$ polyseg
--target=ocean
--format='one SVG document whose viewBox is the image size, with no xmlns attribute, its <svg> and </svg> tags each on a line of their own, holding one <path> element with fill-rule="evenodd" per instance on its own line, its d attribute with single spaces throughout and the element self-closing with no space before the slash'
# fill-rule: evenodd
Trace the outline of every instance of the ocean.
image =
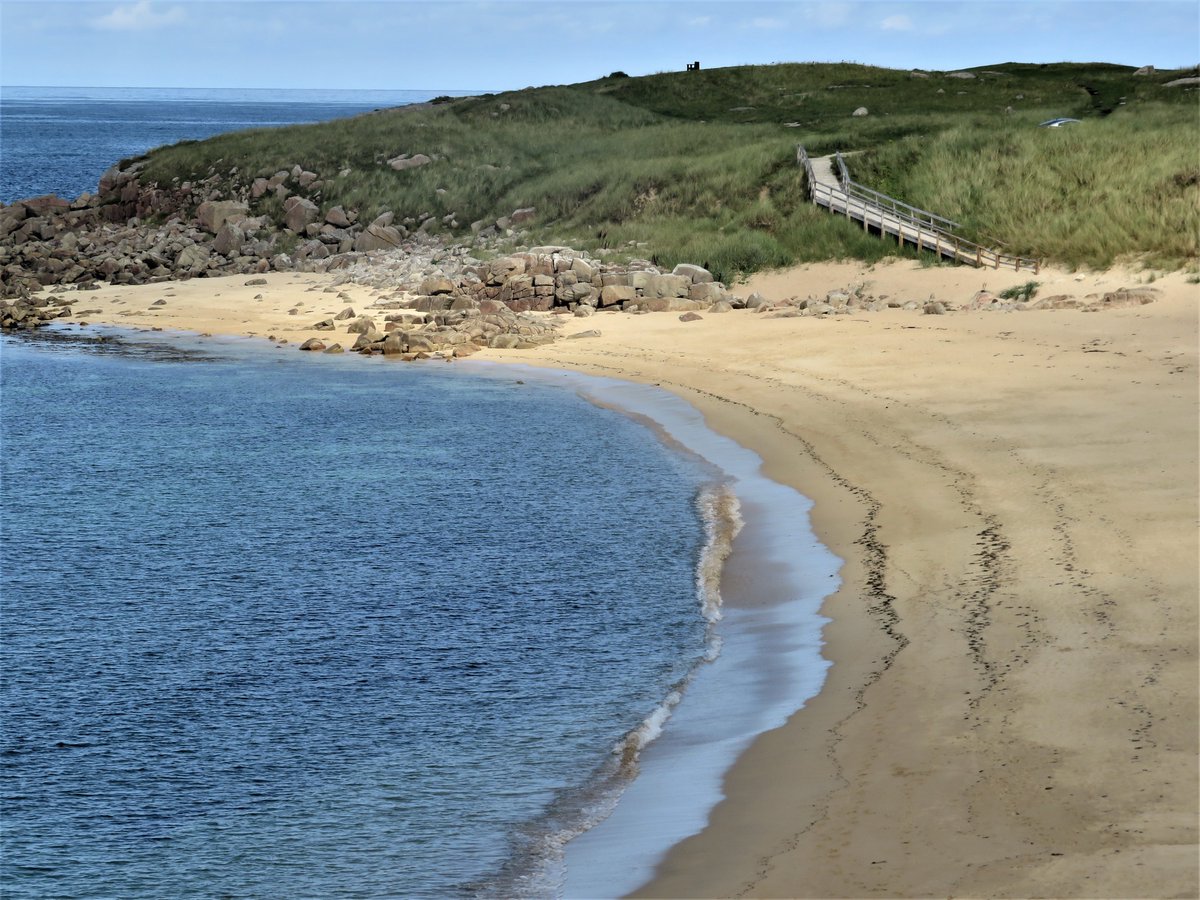
<svg viewBox="0 0 1200 900">
<path fill-rule="evenodd" d="M 643 884 L 669 846 L 700 829 L 721 795 L 721 775 L 756 735 L 780 724 L 820 689 L 828 663 L 821 656 L 821 600 L 836 587 L 839 561 L 812 536 L 806 498 L 761 476 L 757 456 L 709 430 L 693 407 L 655 387 L 472 360 L 446 365 L 295 353 L 251 340 L 59 325 L 28 335 L 0 337 L 0 643 L 0 883 L 5 897 L 616 897 Z M 770 572 L 770 600 L 721 605 L 719 563 L 732 542 L 740 571 Z"/>
</svg>

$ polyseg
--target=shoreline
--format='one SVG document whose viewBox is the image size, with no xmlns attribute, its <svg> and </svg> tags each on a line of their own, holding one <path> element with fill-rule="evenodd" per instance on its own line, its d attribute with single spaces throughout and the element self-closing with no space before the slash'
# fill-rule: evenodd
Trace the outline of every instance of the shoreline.
<svg viewBox="0 0 1200 900">
<path fill-rule="evenodd" d="M 741 312 L 683 325 L 674 314 L 605 314 L 563 326 L 566 332 L 598 327 L 601 336 L 507 355 L 486 350 L 478 356 L 658 384 L 697 406 L 712 429 L 759 453 L 767 475 L 814 500 L 813 523 L 821 542 L 845 560 L 842 589 L 826 601 L 825 655 L 833 661 L 823 690 L 783 727 L 759 737 L 725 777 L 725 796 L 703 832 L 677 845 L 638 896 L 1183 896 L 1196 894 L 1196 400 L 1197 288 L 1177 272 L 1154 283 L 1162 296 L 1149 306 L 1087 314 L 1072 310 L 1015 313 L 974 312 L 927 318 L 900 310 L 818 320 L 774 320 Z M 228 279 L 102 289 L 83 302 L 105 308 L 90 321 L 257 336 L 296 328 L 285 310 L 326 277 L 290 275 L 273 279 L 259 308 Z M 954 291 L 997 282 L 1005 273 L 828 264 L 761 276 L 748 285 L 771 296 L 820 290 L 822 277 L 843 285 L 860 276 L 910 292 L 955 279 Z M 1133 287 L 1130 272 L 1115 272 L 1053 277 Z M 160 295 L 168 305 L 120 320 L 120 298 L 147 304 Z"/>
<path fill-rule="evenodd" d="M 735 507 L 705 521 L 726 536 L 709 532 L 724 560 L 717 585 L 706 584 L 702 557 L 697 580 L 703 603 L 716 588 L 719 604 L 707 614 L 719 651 L 697 667 L 663 708 L 671 710 L 660 735 L 642 746 L 636 777 L 622 789 L 613 809 L 565 846 L 565 897 L 624 896 L 649 879 L 672 845 L 700 831 L 720 798 L 722 780 L 738 756 L 759 736 L 778 727 L 820 691 L 829 665 L 822 652 L 825 619 L 818 611 L 836 584 L 842 561 L 819 542 L 810 524 L 811 501 L 801 493 L 764 476 L 761 458 L 729 437 L 710 430 L 695 407 L 676 394 L 649 385 L 579 374 L 571 371 L 489 361 L 478 363 L 579 393 L 583 398 L 647 424 L 669 449 L 695 459 L 716 478 L 707 497 L 718 506 L 724 493 L 733 497 Z"/>
</svg>

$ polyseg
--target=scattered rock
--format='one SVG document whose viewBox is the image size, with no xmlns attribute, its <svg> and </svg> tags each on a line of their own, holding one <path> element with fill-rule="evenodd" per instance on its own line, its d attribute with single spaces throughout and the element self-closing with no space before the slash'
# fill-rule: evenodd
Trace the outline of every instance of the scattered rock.
<svg viewBox="0 0 1200 900">
<path fill-rule="evenodd" d="M 433 160 L 425 154 L 418 153 L 411 156 L 404 154 L 388 160 L 388 164 L 393 170 L 400 171 L 421 167 L 430 164 Z"/>
</svg>

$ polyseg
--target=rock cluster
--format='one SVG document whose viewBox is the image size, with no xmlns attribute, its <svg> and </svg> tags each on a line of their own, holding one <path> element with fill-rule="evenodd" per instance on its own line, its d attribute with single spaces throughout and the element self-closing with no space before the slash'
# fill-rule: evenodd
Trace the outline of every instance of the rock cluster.
<svg viewBox="0 0 1200 900">
<path fill-rule="evenodd" d="M 49 285 L 140 284 L 173 279 L 286 270 L 316 271 L 347 264 L 346 255 L 413 249 L 414 244 L 445 228 L 460 227 L 453 213 L 440 217 L 430 212 L 400 218 L 390 210 L 363 222 L 355 209 L 320 203 L 327 179 L 296 164 L 287 169 L 245 178 L 236 171 L 165 186 L 143 179 L 142 162 L 123 168 L 114 166 L 101 177 L 97 192 L 69 201 L 50 195 L 0 206 L 0 297 L 25 297 Z M 476 244 L 514 237 L 537 216 L 534 207 L 524 207 L 492 221 L 471 224 Z M 402 155 L 387 162 L 394 170 L 416 168 L 434 161 L 424 154 Z"/>
<path fill-rule="evenodd" d="M 707 270 L 693 265 L 678 265 L 668 274 L 644 259 L 621 265 L 606 263 L 567 247 L 540 247 L 486 261 L 469 256 L 465 247 L 435 247 L 427 243 L 415 252 L 384 252 L 347 256 L 335 271 L 335 284 L 353 283 L 384 291 L 371 309 L 382 314 L 382 322 L 370 316 L 354 316 L 353 309 L 312 324 L 313 331 L 334 331 L 338 321 L 350 320 L 346 332 L 357 335 L 350 350 L 416 359 L 438 354 L 446 358 L 466 356 L 481 348 L 526 349 L 557 340 L 559 330 L 555 315 L 589 316 L 602 309 L 633 312 L 709 309 L 714 302 L 737 302 Z M 301 346 L 301 350 L 335 352 L 342 346 L 314 338 Z"/>
<path fill-rule="evenodd" d="M 0 300 L 0 331 L 32 330 L 56 319 L 72 316 L 72 310 L 68 306 L 62 305 L 48 296 L 10 301 Z"/>
<path fill-rule="evenodd" d="M 468 356 L 485 347 L 504 349 L 526 349 L 549 343 L 557 338 L 557 323 L 550 319 L 517 313 L 494 301 L 479 304 L 459 298 L 447 301 L 445 310 L 421 312 L 412 308 L 384 314 L 382 324 L 369 316 L 358 317 L 347 327 L 347 333 L 358 335 L 350 349 L 360 353 L 392 355 L 411 360 L 439 355 L 446 359 Z M 300 350 L 336 352 L 341 349 L 340 343 L 327 346 L 323 340 L 314 338 L 301 345 Z"/>
</svg>

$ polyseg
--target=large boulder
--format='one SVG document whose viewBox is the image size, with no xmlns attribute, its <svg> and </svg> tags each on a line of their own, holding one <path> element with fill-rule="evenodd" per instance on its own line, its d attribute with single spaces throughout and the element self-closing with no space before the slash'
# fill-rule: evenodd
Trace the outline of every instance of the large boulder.
<svg viewBox="0 0 1200 900">
<path fill-rule="evenodd" d="M 284 204 L 286 227 L 296 233 L 304 233 L 308 224 L 315 222 L 319 215 L 319 209 L 312 201 L 296 196 L 292 196 L 287 199 Z"/>
<path fill-rule="evenodd" d="M 593 305 L 596 299 L 597 293 L 596 289 L 590 284 L 577 283 L 577 284 L 567 286 L 561 289 L 559 293 L 559 299 L 567 303 L 577 303 Z"/>
<path fill-rule="evenodd" d="M 678 298 L 687 297 L 692 284 L 689 277 L 678 275 L 650 275 L 641 286 L 643 295 L 648 298 Z"/>
<path fill-rule="evenodd" d="M 353 224 L 353 220 L 346 212 L 342 206 L 336 206 L 327 211 L 324 221 L 328 224 L 340 229 L 344 229 L 349 227 Z"/>
<path fill-rule="evenodd" d="M 175 260 L 175 269 L 178 274 L 189 275 L 197 275 L 207 270 L 210 257 L 209 249 L 195 244 L 189 244 L 182 249 Z"/>
<path fill-rule="evenodd" d="M 347 332 L 352 333 L 367 334 L 375 331 L 375 324 L 373 319 L 366 315 L 356 318 L 347 328 Z"/>
<path fill-rule="evenodd" d="M 620 285 L 607 285 L 601 290 L 599 300 L 602 307 L 612 306 L 628 301 L 632 301 L 636 299 L 636 291 L 632 286 Z"/>
<path fill-rule="evenodd" d="M 206 201 L 201 203 L 197 209 L 196 217 L 201 226 L 213 234 L 217 234 L 223 225 L 227 223 L 237 223 L 249 217 L 249 207 L 244 203 L 233 201 Z"/>
<path fill-rule="evenodd" d="M 499 285 L 515 276 L 522 275 L 526 272 L 527 261 L 524 257 L 516 256 L 496 258 L 489 262 L 483 275 L 487 283 L 493 285 Z"/>
<path fill-rule="evenodd" d="M 692 285 L 689 291 L 689 298 L 700 303 L 709 304 L 725 299 L 726 294 L 724 286 L 717 282 L 700 282 Z"/>
<path fill-rule="evenodd" d="M 245 235 L 240 227 L 230 222 L 226 222 L 220 226 L 213 242 L 213 250 L 222 256 L 231 257 L 240 254 L 245 241 Z"/>
<path fill-rule="evenodd" d="M 583 259 L 577 257 L 571 260 L 570 271 L 578 277 L 579 282 L 590 282 L 596 273 L 595 267 Z"/>
<path fill-rule="evenodd" d="M 714 277 L 711 272 L 701 266 L 683 263 L 675 266 L 671 274 L 675 276 L 680 276 L 688 278 L 692 284 L 710 283 L 714 281 Z"/>
<path fill-rule="evenodd" d="M 449 294 L 454 291 L 454 286 L 453 282 L 443 276 L 429 276 L 422 281 L 419 287 L 419 293 L 423 295 L 436 295 Z"/>
<path fill-rule="evenodd" d="M 353 249 L 358 252 L 393 249 L 402 246 L 404 235 L 395 226 L 387 225 L 381 226 L 373 223 L 355 238 Z"/>
</svg>

